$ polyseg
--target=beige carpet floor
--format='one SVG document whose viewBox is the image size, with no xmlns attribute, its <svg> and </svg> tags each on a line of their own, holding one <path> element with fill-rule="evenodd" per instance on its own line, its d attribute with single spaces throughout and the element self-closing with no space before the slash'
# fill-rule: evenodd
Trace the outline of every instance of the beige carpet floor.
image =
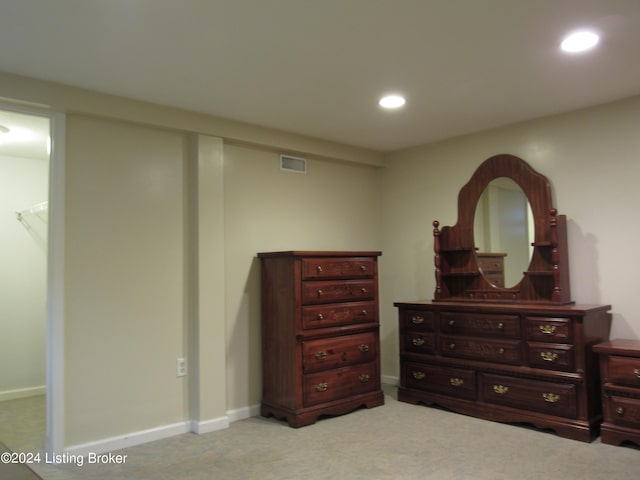
<svg viewBox="0 0 640 480">
<path fill-rule="evenodd" d="M 386 386 L 386 405 L 369 410 L 361 409 L 343 416 L 323 419 L 310 426 L 294 429 L 272 418 L 255 417 L 232 423 L 229 429 L 202 435 L 186 434 L 118 451 L 128 457 L 124 465 L 36 465 L 34 469 L 46 480 L 149 479 L 179 479 L 183 480 L 216 479 L 333 480 L 337 479 L 532 480 L 635 480 L 640 478 L 640 448 L 632 445 L 619 447 L 602 444 L 598 438 L 592 443 L 577 442 L 525 426 L 489 422 L 435 408 L 411 405 L 396 401 L 395 388 Z"/>
</svg>

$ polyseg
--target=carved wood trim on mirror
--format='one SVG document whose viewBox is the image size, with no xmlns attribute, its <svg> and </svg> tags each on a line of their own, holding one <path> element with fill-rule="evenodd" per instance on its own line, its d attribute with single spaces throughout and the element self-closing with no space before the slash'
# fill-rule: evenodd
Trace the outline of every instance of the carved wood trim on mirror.
<svg viewBox="0 0 640 480">
<path fill-rule="evenodd" d="M 468 182 L 460 191 L 458 198 L 458 220 L 454 226 L 445 226 L 441 228 L 437 220 L 433 222 L 435 275 L 436 285 L 433 301 L 536 303 L 571 304 L 566 227 L 566 217 L 558 214 L 553 205 L 550 184 L 546 177 L 532 169 L 524 160 L 510 154 L 501 154 L 491 157 L 481 164 Z M 474 220 L 481 195 L 492 181 L 502 177 L 512 179 L 522 190 L 530 206 L 533 230 L 531 246 L 532 250 L 530 261 L 520 280 L 507 288 L 493 284 L 488 276 L 483 275 L 476 253 L 478 249 L 474 234 Z"/>
</svg>

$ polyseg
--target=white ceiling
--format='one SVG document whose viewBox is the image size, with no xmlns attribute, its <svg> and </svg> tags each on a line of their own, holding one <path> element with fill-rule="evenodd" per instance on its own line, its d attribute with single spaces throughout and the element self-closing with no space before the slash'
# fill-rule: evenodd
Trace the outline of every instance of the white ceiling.
<svg viewBox="0 0 640 480">
<path fill-rule="evenodd" d="M 393 150 L 546 115 L 555 114 L 640 94 L 640 0 L 124 0 L 2 0 L 0 7 L 0 70 L 233 119 L 382 151 Z M 593 52 L 570 56 L 559 51 L 559 43 L 567 31 L 588 27 L 601 34 L 601 42 Z M 394 112 L 383 111 L 376 102 L 386 91 L 405 94 L 408 105 Z"/>
</svg>

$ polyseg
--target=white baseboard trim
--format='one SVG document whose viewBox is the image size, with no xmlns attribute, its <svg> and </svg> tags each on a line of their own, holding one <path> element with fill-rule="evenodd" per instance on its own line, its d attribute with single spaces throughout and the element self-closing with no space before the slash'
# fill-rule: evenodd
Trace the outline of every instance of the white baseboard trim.
<svg viewBox="0 0 640 480">
<path fill-rule="evenodd" d="M 227 411 L 227 416 L 232 423 L 236 421 L 245 419 L 254 416 L 258 416 L 260 413 L 260 404 L 248 407 Z"/>
<path fill-rule="evenodd" d="M 65 453 L 82 456 L 90 453 L 101 454 L 110 452 L 186 433 L 202 434 L 222 430 L 228 428 L 232 422 L 259 415 L 260 409 L 259 405 L 252 406 L 228 411 L 226 416 L 203 421 L 187 421 L 161 427 L 136 432 L 132 432 L 122 435 L 71 446 L 65 448 Z"/>
<path fill-rule="evenodd" d="M 229 427 L 230 423 L 228 415 L 227 416 L 221 417 L 217 419 L 213 419 L 202 421 L 193 420 L 191 423 L 191 432 L 198 434 L 208 433 L 225 429 Z"/>
<path fill-rule="evenodd" d="M 191 432 L 191 422 L 187 421 L 174 424 L 136 432 L 132 432 L 121 436 L 112 437 L 92 442 L 66 447 L 65 452 L 70 454 L 79 455 L 86 455 L 90 453 L 102 454 L 133 446 L 174 436 Z"/>
<path fill-rule="evenodd" d="M 381 382 L 384 384 L 392 385 L 393 386 L 398 386 L 399 384 L 399 377 L 393 376 L 382 375 L 381 378 Z"/>
<path fill-rule="evenodd" d="M 46 386 L 42 385 L 43 386 L 32 387 L 20 389 L 10 390 L 4 391 L 0 391 L 0 402 L 10 400 L 29 397 L 33 396 L 46 395 Z"/>
</svg>

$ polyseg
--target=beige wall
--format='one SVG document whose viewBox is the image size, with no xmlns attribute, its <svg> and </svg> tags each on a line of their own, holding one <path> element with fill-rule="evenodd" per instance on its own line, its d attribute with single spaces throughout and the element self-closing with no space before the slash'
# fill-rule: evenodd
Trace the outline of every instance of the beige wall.
<svg viewBox="0 0 640 480">
<path fill-rule="evenodd" d="M 177 133 L 69 114 L 67 121 L 65 340 L 65 444 L 70 445 L 188 420 L 187 379 L 176 377 L 176 358 L 187 356 L 186 346 L 185 215 L 185 194 L 186 142 L 184 136 Z"/>
<path fill-rule="evenodd" d="M 225 231 L 227 307 L 227 361 L 228 403 L 232 408 L 259 404 L 261 394 L 260 325 L 260 268 L 256 253 L 261 252 L 288 250 L 380 250 L 380 213 L 378 171 L 368 166 L 312 160 L 308 161 L 308 174 L 302 174 L 280 171 L 278 154 L 227 145 L 224 150 L 225 174 Z"/>
<path fill-rule="evenodd" d="M 395 153 L 389 156 L 382 176 L 383 246 L 385 254 L 382 260 L 383 373 L 398 377 L 398 347 L 393 302 L 432 298 L 434 289 L 432 220 L 438 219 L 443 226 L 456 224 L 457 194 L 483 160 L 497 153 L 510 153 L 521 157 L 550 179 L 558 212 L 567 216 L 569 241 L 572 298 L 579 303 L 611 303 L 613 316 L 612 337 L 640 338 L 640 321 L 634 313 L 636 262 L 634 254 L 634 239 L 640 237 L 640 227 L 636 221 L 640 204 L 640 190 L 637 185 L 640 178 L 640 97 L 580 111 L 518 124 Z"/>
<path fill-rule="evenodd" d="M 46 159 L 0 156 L 0 266 L 0 347 L 0 401 L 32 395 L 43 394 L 45 389 L 46 291 L 47 243 L 47 210 L 35 214 L 25 214 L 22 221 L 17 220 L 15 212 L 23 211 L 48 199 L 48 171 L 49 163 Z M 43 120 L 43 128 L 48 127 Z"/>
</svg>

